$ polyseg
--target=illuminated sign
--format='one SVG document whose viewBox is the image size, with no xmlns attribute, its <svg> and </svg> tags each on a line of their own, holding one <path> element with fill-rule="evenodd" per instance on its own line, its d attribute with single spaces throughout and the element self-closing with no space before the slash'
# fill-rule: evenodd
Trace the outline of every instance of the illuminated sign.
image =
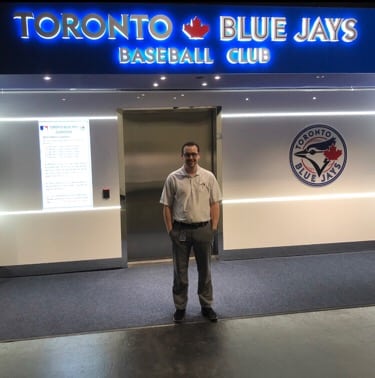
<svg viewBox="0 0 375 378">
<path fill-rule="evenodd" d="M 280 7 L 276 8 L 251 6 L 215 7 L 203 6 L 142 4 L 142 11 L 139 5 L 129 4 L 125 7 L 117 4 L 102 4 L 100 11 L 81 4 L 74 9 L 63 9 L 61 4 L 46 8 L 30 4 L 15 7 L 10 14 L 13 27 L 13 38 L 19 46 L 17 51 L 33 46 L 46 58 L 46 64 L 53 59 L 50 54 L 61 57 L 64 61 L 61 65 L 67 73 L 79 72 L 87 73 L 87 62 L 93 64 L 94 73 L 147 72 L 220 72 L 351 72 L 348 56 L 356 57 L 364 53 L 368 55 L 368 48 L 375 38 L 368 33 L 364 34 L 363 29 L 371 20 L 372 9 L 312 8 Z M 80 58 L 73 67 L 73 55 L 79 51 Z M 319 63 L 312 63 L 312 57 L 324 57 Z M 96 70 L 95 64 L 104 64 L 104 68 Z M 54 64 L 61 64 L 55 57 Z M 86 70 L 82 68 L 86 62 Z"/>
<path fill-rule="evenodd" d="M 34 33 L 40 37 L 46 39 L 53 39 L 57 38 L 68 39 L 83 39 L 85 38 L 95 40 L 103 38 L 115 39 L 119 36 L 125 39 L 129 39 L 129 31 L 133 25 L 134 38 L 138 40 L 143 40 L 145 32 L 143 26 L 147 23 L 147 30 L 150 36 L 155 40 L 164 40 L 170 37 L 173 26 L 172 22 L 167 16 L 161 15 L 156 15 L 150 19 L 148 15 L 133 15 L 121 14 L 118 21 L 114 16 L 108 14 L 106 19 L 99 15 L 91 13 L 81 18 L 74 14 L 70 14 L 63 13 L 57 16 L 52 13 L 46 12 L 40 13 L 35 15 L 33 12 L 16 12 L 13 18 L 20 20 L 21 34 L 21 38 L 29 39 L 31 37 L 30 33 Z M 163 25 L 164 29 L 162 32 L 158 29 L 159 24 Z"/>
</svg>

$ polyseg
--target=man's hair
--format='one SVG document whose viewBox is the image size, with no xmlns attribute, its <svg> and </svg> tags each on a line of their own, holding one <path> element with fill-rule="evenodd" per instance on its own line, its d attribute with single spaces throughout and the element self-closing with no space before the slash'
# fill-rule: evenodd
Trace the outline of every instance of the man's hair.
<svg viewBox="0 0 375 378">
<path fill-rule="evenodd" d="M 199 152 L 200 152 L 200 148 L 198 144 L 197 143 L 193 141 L 189 141 L 189 142 L 184 143 L 181 148 L 181 155 L 185 154 L 184 153 L 184 148 L 188 146 L 196 146 L 198 151 Z"/>
</svg>

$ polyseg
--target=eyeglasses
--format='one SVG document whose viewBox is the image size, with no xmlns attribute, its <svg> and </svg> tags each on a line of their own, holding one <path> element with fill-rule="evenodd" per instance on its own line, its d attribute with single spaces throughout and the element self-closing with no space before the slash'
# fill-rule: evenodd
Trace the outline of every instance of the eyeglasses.
<svg viewBox="0 0 375 378">
<path fill-rule="evenodd" d="M 183 156 L 188 158 L 189 157 L 196 158 L 198 155 L 198 153 L 184 153 Z"/>
</svg>

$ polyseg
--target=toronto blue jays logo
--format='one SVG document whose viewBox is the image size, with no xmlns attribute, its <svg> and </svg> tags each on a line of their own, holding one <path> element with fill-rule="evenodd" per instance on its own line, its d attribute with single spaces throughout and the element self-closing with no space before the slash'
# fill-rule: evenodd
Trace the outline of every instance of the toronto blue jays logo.
<svg viewBox="0 0 375 378">
<path fill-rule="evenodd" d="M 320 124 L 316 124 L 307 127 L 300 132 L 294 139 L 291 145 L 289 156 L 291 167 L 293 172 L 299 180 L 308 185 L 315 186 L 322 186 L 330 184 L 338 178 L 342 173 L 345 167 L 347 158 L 347 148 L 344 140 L 338 131 L 329 126 Z"/>
</svg>

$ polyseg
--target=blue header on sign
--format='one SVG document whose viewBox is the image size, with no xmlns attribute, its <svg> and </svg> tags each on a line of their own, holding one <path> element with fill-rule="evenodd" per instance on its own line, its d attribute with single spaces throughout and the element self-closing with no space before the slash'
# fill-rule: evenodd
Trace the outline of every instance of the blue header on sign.
<svg viewBox="0 0 375 378">
<path fill-rule="evenodd" d="M 375 71 L 375 35 L 373 28 L 375 9 L 291 7 L 209 5 L 173 4 L 141 4 L 91 3 L 11 4 L 0 4 L 0 41 L 1 51 L 0 74 L 22 73 L 27 74 L 41 73 L 86 74 L 153 73 L 369 73 Z"/>
</svg>

